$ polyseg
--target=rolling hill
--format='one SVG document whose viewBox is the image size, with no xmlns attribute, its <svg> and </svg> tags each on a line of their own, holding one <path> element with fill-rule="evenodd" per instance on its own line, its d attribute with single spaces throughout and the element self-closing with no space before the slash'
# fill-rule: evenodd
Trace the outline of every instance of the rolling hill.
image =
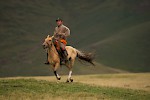
<svg viewBox="0 0 150 100">
<path fill-rule="evenodd" d="M 98 63 L 96 69 L 91 73 L 91 67 L 86 67 L 86 65 L 82 65 L 77 63 L 74 70 L 76 74 L 101 73 L 115 73 L 114 69 L 119 69 L 131 72 L 150 72 L 150 65 L 149 61 L 150 57 L 150 38 L 150 12 L 149 14 L 150 7 L 150 0 L 125 0 L 96 0 L 92 1 L 88 0 L 79 0 L 75 1 L 63 0 L 54 0 L 56 1 L 48 0 L 40 1 L 34 0 L 30 1 L 10 0 L 6 0 L 4 1 L 0 1 L 0 42 L 0 76 L 15 76 L 22 75 L 20 76 L 37 75 L 52 75 L 47 66 L 43 64 L 46 55 L 44 50 L 42 49 L 41 45 L 44 39 L 48 34 L 52 35 L 55 25 L 55 20 L 58 16 L 64 19 L 64 24 L 68 26 L 71 30 L 71 35 L 69 39 L 68 38 L 69 44 L 76 48 L 83 50 L 96 52 L 96 62 Z"/>
</svg>

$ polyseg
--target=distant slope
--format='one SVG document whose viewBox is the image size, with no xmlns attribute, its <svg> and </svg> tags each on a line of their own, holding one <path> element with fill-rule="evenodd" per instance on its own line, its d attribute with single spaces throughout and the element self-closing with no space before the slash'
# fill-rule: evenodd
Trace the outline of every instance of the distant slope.
<svg viewBox="0 0 150 100">
<path fill-rule="evenodd" d="M 150 33 L 149 27 L 150 15 L 149 11 L 150 9 L 150 0 L 125 0 L 127 1 L 121 0 L 93 0 L 95 1 L 87 0 L 77 1 L 63 0 L 65 1 L 59 0 L 52 1 L 50 0 L 40 1 L 34 0 L 30 1 L 10 0 L 6 0 L 0 2 L 0 62 L 0 76 L 23 75 L 50 75 L 49 69 L 42 64 L 45 60 L 45 52 L 42 48 L 41 45 L 44 39 L 48 34 L 52 35 L 55 24 L 55 19 L 58 17 L 63 17 L 65 25 L 69 26 L 71 30 L 71 35 L 69 39 L 68 45 L 72 45 L 76 48 L 88 51 L 92 50 L 96 51 L 96 61 L 102 65 L 134 72 L 150 72 L 150 65 L 149 60 L 150 56 L 149 52 L 150 48 Z M 75 70 L 77 73 L 82 65 L 78 64 Z M 80 74 L 84 73 L 88 73 L 91 71 L 89 67 L 85 72 L 81 72 Z M 101 67 L 99 67 L 95 73 L 101 73 Z M 83 70 L 87 69 L 87 67 L 83 67 Z M 109 69 L 107 72 L 106 70 L 103 72 L 109 73 Z"/>
<path fill-rule="evenodd" d="M 150 56 L 149 50 L 150 52 L 150 28 L 149 30 L 150 22 L 150 13 L 147 11 L 150 10 L 150 2 L 147 0 L 142 1 L 144 2 L 136 1 L 121 1 L 115 0 L 115 2 L 103 2 L 97 6 L 93 9 L 89 9 L 91 10 L 90 14 L 87 14 L 90 16 L 85 15 L 81 16 L 83 17 L 83 21 L 79 22 L 78 26 L 79 25 L 83 24 L 85 26 L 79 28 L 77 33 L 79 33 L 83 35 L 84 36 L 77 37 L 80 40 L 75 42 L 80 46 L 85 50 L 90 49 L 96 52 L 99 63 L 100 62 L 106 65 L 131 71 L 136 72 L 141 72 L 150 71 L 150 64 L 149 62 Z M 83 46 L 87 46 L 86 48 Z M 94 10 L 93 12 L 91 11 Z M 96 12 L 98 13 L 93 13 Z"/>
<path fill-rule="evenodd" d="M 95 48 L 97 51 L 98 56 L 99 54 L 99 61 L 102 62 L 107 65 L 126 70 L 135 71 L 146 71 L 150 70 L 149 63 L 150 56 L 149 58 L 148 54 L 149 56 L 150 46 L 150 42 L 149 38 L 150 34 L 150 30 L 149 25 L 150 27 L 150 22 L 147 22 L 140 24 L 122 31 L 117 34 L 105 39 L 95 43 L 91 45 L 91 48 Z"/>
</svg>

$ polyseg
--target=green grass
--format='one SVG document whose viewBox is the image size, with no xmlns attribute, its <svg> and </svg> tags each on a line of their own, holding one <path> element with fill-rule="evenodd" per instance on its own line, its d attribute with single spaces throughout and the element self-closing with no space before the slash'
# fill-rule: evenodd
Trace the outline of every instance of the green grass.
<svg viewBox="0 0 150 100">
<path fill-rule="evenodd" d="M 117 99 L 126 100 L 149 100 L 150 96 L 150 93 L 145 91 L 137 90 L 126 89 L 120 88 L 105 87 L 97 86 L 87 85 L 79 83 L 62 83 L 64 82 L 58 83 L 54 82 L 42 81 L 41 80 L 39 81 L 32 79 L 4 79 L 0 80 L 0 99 L 6 100 L 9 99 L 14 100 L 18 100 L 23 99 L 21 100 L 27 99 L 31 100 L 38 99 L 55 99 L 59 98 L 63 100 L 64 99 L 70 99 L 74 100 L 81 99 L 100 99 L 119 100 Z"/>
</svg>

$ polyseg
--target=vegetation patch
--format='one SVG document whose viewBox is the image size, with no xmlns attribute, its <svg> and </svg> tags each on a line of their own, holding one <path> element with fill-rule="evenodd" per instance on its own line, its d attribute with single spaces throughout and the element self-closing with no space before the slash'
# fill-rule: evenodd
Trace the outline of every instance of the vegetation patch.
<svg viewBox="0 0 150 100">
<path fill-rule="evenodd" d="M 110 100 L 118 99 L 122 99 L 127 100 L 125 99 L 132 100 L 148 100 L 150 97 L 150 93 L 145 91 L 137 90 L 126 89 L 120 88 L 107 87 L 97 86 L 93 86 L 80 83 L 65 83 L 61 82 L 59 83 L 46 81 L 42 80 L 28 79 L 4 79 L 0 80 L 0 99 L 5 100 L 10 99 L 12 100 L 27 99 L 27 98 L 32 100 L 35 99 L 61 99 L 59 100 L 66 99 L 107 99 L 112 99 Z"/>
</svg>

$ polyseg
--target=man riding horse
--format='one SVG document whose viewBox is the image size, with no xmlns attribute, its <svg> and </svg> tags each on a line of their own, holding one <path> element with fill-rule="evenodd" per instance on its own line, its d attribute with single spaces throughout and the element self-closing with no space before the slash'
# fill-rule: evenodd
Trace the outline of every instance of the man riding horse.
<svg viewBox="0 0 150 100">
<path fill-rule="evenodd" d="M 62 56 L 60 57 L 61 59 L 61 63 L 65 63 L 67 60 L 67 52 L 65 47 L 66 47 L 67 42 L 67 38 L 70 34 L 70 32 L 69 28 L 64 25 L 63 24 L 63 20 L 61 18 L 57 18 L 59 19 L 56 19 L 57 27 L 56 26 L 54 32 L 53 36 L 54 36 L 53 40 L 54 44 L 58 51 L 59 52 L 61 51 L 61 55 L 60 53 L 58 53 Z M 47 62 L 46 60 L 45 64 L 49 64 L 48 57 L 48 52 L 47 55 Z"/>
</svg>

